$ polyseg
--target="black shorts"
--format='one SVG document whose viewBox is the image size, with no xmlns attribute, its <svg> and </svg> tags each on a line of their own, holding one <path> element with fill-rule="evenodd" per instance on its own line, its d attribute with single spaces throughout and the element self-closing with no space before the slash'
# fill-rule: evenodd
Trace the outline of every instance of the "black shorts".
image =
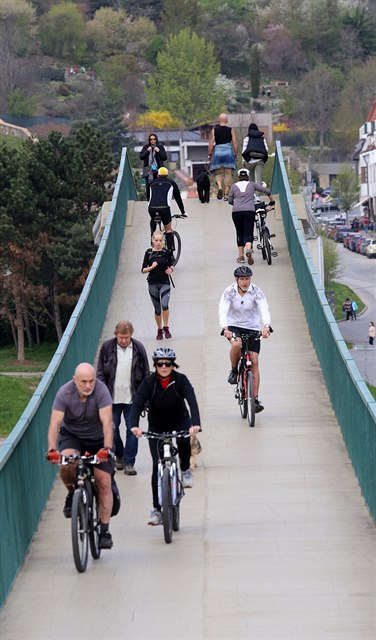
<svg viewBox="0 0 376 640">
<path fill-rule="evenodd" d="M 255 330 L 248 329 L 232 326 L 228 326 L 228 330 L 233 332 L 232 333 L 237 337 L 241 335 L 241 334 L 245 334 L 249 335 L 253 333 L 254 333 Z M 260 353 L 261 342 L 259 337 L 258 339 L 255 339 L 252 345 L 252 352 L 259 353 Z"/>
<path fill-rule="evenodd" d="M 158 213 L 164 226 L 170 223 L 171 223 L 172 219 L 171 215 L 171 211 L 170 207 L 155 207 L 149 206 L 149 214 L 153 220 L 154 218 Z"/>
<path fill-rule="evenodd" d="M 96 454 L 104 445 L 103 439 L 95 441 L 86 441 L 79 438 L 74 434 L 70 433 L 65 427 L 62 427 L 60 433 L 59 451 L 62 451 L 66 449 L 74 449 L 82 455 L 87 452 L 92 455 Z M 114 460 L 110 459 L 109 461 L 97 465 L 99 469 L 108 473 L 113 474 L 115 466 Z"/>
</svg>

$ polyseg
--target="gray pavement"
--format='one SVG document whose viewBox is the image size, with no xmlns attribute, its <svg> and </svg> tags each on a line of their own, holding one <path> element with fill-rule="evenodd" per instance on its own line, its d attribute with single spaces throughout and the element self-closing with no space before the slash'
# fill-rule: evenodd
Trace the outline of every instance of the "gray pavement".
<svg viewBox="0 0 376 640">
<path fill-rule="evenodd" d="M 362 499 L 325 387 L 310 339 L 289 259 L 281 221 L 270 217 L 279 257 L 268 267 L 257 254 L 253 280 L 263 288 L 270 302 L 274 335 L 262 343 L 261 366 L 261 397 L 266 407 L 251 430 L 241 418 L 227 379 L 229 368 L 227 342 L 219 336 L 217 305 L 222 290 L 231 282 L 237 252 L 229 205 L 216 201 L 203 205 L 194 199 L 187 201 L 188 220 L 177 222 L 183 241 L 182 257 L 174 275 L 176 287 L 172 293 L 170 327 L 181 370 L 190 377 L 199 398 L 204 432 L 199 436 L 203 447 L 194 476 L 194 489 L 187 491 L 181 506 L 181 528 L 169 546 L 163 542 L 162 528 L 145 526 L 151 503 L 150 476 L 151 464 L 146 441 L 140 441 L 136 478 L 117 473 L 123 504 L 122 509 L 111 525 L 115 546 L 95 562 L 90 560 L 86 574 L 78 575 L 74 569 L 70 545 L 70 524 L 61 514 L 65 495 L 60 482 L 56 484 L 29 553 L 1 615 L 1 640 L 57 640 L 82 638 L 114 640 L 148 640 L 152 638 L 183 640 L 374 640 L 376 635 L 376 530 Z M 136 327 L 135 337 L 143 341 L 149 354 L 156 347 L 153 313 L 145 279 L 140 272 L 143 254 L 148 245 L 148 219 L 145 203 L 137 203 L 129 220 L 116 281 L 102 338 L 110 338 L 117 320 L 128 316 Z"/>
</svg>

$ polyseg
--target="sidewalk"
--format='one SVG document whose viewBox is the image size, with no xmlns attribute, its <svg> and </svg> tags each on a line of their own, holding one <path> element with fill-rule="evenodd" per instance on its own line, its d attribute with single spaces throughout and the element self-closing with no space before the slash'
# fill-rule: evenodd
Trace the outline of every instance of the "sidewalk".
<svg viewBox="0 0 376 640">
<path fill-rule="evenodd" d="M 261 344 L 261 397 L 266 410 L 257 415 L 255 428 L 250 429 L 242 418 L 226 379 L 229 371 L 228 344 L 219 334 L 217 307 L 222 290 L 232 281 L 236 255 L 235 236 L 228 204 L 216 201 L 203 205 L 193 198 L 186 201 L 189 219 L 177 221 L 183 244 L 181 259 L 173 275 L 176 288 L 172 291 L 170 326 L 180 371 L 187 374 L 196 389 L 202 416 L 203 432 L 199 437 L 203 447 L 194 476 L 194 488 L 187 491 L 181 505 L 181 528 L 169 546 L 164 543 L 162 528 L 145 526 L 151 505 L 150 456 L 146 441 L 140 441 L 136 478 L 117 473 L 123 508 L 110 524 L 115 546 L 95 562 L 90 560 L 86 574 L 78 575 L 74 568 L 70 540 L 70 522 L 62 517 L 64 491 L 59 481 L 55 486 L 26 561 L 1 614 L 1 640 L 72 640 L 77 637 L 99 640 L 375 640 L 376 631 L 375 604 L 376 591 L 375 568 L 376 528 L 366 509 L 337 424 L 311 342 L 290 263 L 281 221 L 269 217 L 278 256 L 269 267 L 256 251 L 253 280 L 267 293 L 275 333 Z M 111 338 L 116 322 L 127 316 L 135 325 L 135 337 L 144 343 L 149 355 L 156 346 L 153 311 L 140 265 L 149 241 L 147 203 L 137 203 L 129 224 L 102 339 Z"/>
</svg>

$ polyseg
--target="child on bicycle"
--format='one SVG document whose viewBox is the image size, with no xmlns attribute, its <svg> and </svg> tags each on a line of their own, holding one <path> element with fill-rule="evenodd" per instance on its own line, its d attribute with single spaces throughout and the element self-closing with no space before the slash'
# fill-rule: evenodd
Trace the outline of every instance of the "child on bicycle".
<svg viewBox="0 0 376 640">
<path fill-rule="evenodd" d="M 130 420 L 133 425 L 132 432 L 138 437 L 142 437 L 142 431 L 138 426 L 141 413 L 148 405 L 148 420 L 149 430 L 158 433 L 186 430 L 190 436 L 195 436 L 201 430 L 199 410 L 194 390 L 186 375 L 177 372 L 176 354 L 173 349 L 161 346 L 154 351 L 152 357 L 154 364 L 155 372 L 146 377 L 140 386 L 132 404 Z M 153 506 L 148 523 L 154 526 L 162 523 L 161 506 L 158 500 L 158 441 L 154 439 L 149 439 L 149 445 L 153 463 L 151 484 L 152 482 Z M 190 488 L 194 485 L 190 467 L 190 439 L 181 438 L 177 440 L 177 444 L 181 467 L 183 488 Z M 189 413 L 186 402 L 190 409 Z"/>
<path fill-rule="evenodd" d="M 231 371 L 228 377 L 229 384 L 236 384 L 237 378 L 237 369 L 241 354 L 241 341 L 238 335 L 250 331 L 261 330 L 263 338 L 268 338 L 270 334 L 270 314 L 267 299 L 262 290 L 256 285 L 251 283 L 252 270 L 247 266 L 239 266 L 234 272 L 235 282 L 226 288 L 221 297 L 219 305 L 219 320 L 223 335 L 230 341 L 231 345 L 230 351 Z M 254 376 L 256 412 L 262 411 L 264 407 L 258 397 L 260 378 L 258 363 L 260 348 L 260 340 L 256 340 L 253 344 L 253 350 L 251 356 Z"/>
</svg>

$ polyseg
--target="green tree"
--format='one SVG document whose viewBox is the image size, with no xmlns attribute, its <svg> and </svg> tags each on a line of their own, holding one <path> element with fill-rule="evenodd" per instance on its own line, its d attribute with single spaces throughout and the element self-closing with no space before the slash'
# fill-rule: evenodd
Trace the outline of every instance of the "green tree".
<svg viewBox="0 0 376 640">
<path fill-rule="evenodd" d="M 54 6 L 46 13 L 41 17 L 39 27 L 39 36 L 42 52 L 47 55 L 56 56 L 62 58 L 69 58 L 78 61 L 85 51 L 85 28 L 84 19 L 77 5 L 72 2 L 65 2 Z"/>
<path fill-rule="evenodd" d="M 125 51 L 127 39 L 126 35 L 127 31 L 127 13 L 123 10 L 115 10 L 108 7 L 101 7 L 95 14 L 94 18 L 86 25 L 86 32 L 89 50 L 94 51 L 101 57 L 112 55 Z"/>
<path fill-rule="evenodd" d="M 258 45 L 254 45 L 251 50 L 251 58 L 250 73 L 251 85 L 252 97 L 256 99 L 259 95 L 260 89 L 260 51 Z"/>
<path fill-rule="evenodd" d="M 346 224 L 348 224 L 348 214 L 350 210 L 359 197 L 359 183 L 357 174 L 346 166 L 344 166 L 333 182 L 334 191 L 333 192 L 333 196 L 339 198 L 342 207 L 346 214 Z"/>
<path fill-rule="evenodd" d="M 168 111 L 183 124 L 188 126 L 200 121 L 214 117 L 221 111 L 225 102 L 225 98 L 223 90 L 215 88 L 215 81 L 219 71 L 219 65 L 215 58 L 213 46 L 189 30 L 185 29 L 169 38 L 165 49 L 157 55 L 157 72 L 149 78 L 146 93 L 146 102 L 150 110 Z M 204 66 L 197 65 L 199 60 L 206 61 Z"/>
<path fill-rule="evenodd" d="M 163 32 L 167 35 L 177 33 L 185 28 L 189 28 L 193 31 L 196 31 L 196 27 L 200 24 L 200 3 L 196 0 L 163 0 L 163 9 L 161 15 L 162 26 Z"/>
</svg>

